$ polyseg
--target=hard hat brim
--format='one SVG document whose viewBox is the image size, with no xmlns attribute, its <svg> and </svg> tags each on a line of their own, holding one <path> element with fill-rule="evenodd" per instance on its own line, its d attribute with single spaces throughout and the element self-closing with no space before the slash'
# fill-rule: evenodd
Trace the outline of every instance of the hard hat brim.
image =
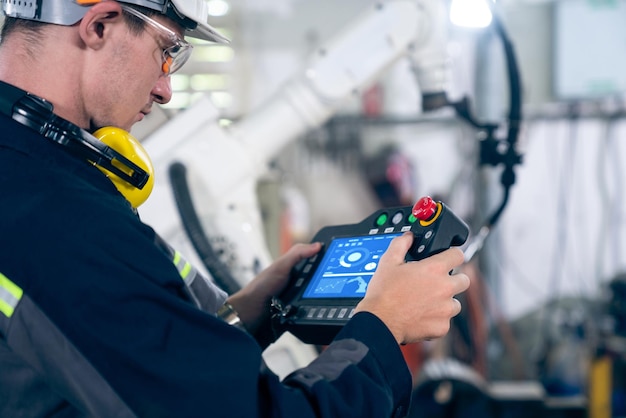
<svg viewBox="0 0 626 418">
<path fill-rule="evenodd" d="M 36 2 L 2 2 L 2 9 L 7 16 L 62 25 L 71 25 L 82 19 L 87 8 L 72 1 L 48 0 L 42 3 L 39 10 Z M 195 28 L 185 27 L 185 36 L 218 43 L 230 43 L 229 39 L 206 22 L 209 16 L 207 2 L 203 0 L 170 0 L 178 15 L 186 20 L 197 23 Z M 168 9 L 168 2 L 164 0 L 119 0 L 125 3 L 142 6 L 163 12 Z"/>
<path fill-rule="evenodd" d="M 227 44 L 231 42 L 228 38 L 220 33 L 213 27 L 205 23 L 198 23 L 198 25 L 194 30 L 187 29 L 185 32 L 185 36 L 196 38 L 212 42 Z"/>
<path fill-rule="evenodd" d="M 198 24 L 194 29 L 186 28 L 185 35 L 191 37 L 219 43 L 230 43 L 229 39 L 217 31 L 215 28 L 208 24 L 207 20 L 209 16 L 209 9 L 207 0 L 170 0 L 169 2 L 174 8 L 176 13 Z"/>
</svg>

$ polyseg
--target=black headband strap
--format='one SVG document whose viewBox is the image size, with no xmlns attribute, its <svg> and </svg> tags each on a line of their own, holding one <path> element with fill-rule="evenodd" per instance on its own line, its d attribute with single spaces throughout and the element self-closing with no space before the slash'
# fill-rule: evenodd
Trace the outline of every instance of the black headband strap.
<svg viewBox="0 0 626 418">
<path fill-rule="evenodd" d="M 0 81 L 0 112 L 5 115 L 38 132 L 45 137 L 68 148 L 74 154 L 110 171 L 135 187 L 142 189 L 148 181 L 149 174 L 140 167 L 84 130 L 72 123 L 54 114 L 52 103 L 4 82 Z M 119 168 L 120 164 L 130 169 L 131 175 Z M 113 164 L 114 160 L 118 163 L 117 166 Z"/>
</svg>

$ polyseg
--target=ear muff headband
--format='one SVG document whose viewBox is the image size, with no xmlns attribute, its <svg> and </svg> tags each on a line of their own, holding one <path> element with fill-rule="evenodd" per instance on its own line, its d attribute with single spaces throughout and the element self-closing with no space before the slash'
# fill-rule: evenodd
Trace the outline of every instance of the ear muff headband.
<svg viewBox="0 0 626 418">
<path fill-rule="evenodd" d="M 97 166 L 104 172 L 135 209 L 148 198 L 153 186 L 152 174 L 153 168 L 150 158 L 139 142 L 128 133 L 118 128 L 106 128 L 101 134 L 106 137 L 106 141 L 102 141 L 70 122 L 58 116 L 53 113 L 53 105 L 49 102 L 4 82 L 0 81 L 0 112 L 20 123 L 36 131 L 45 137 L 63 146 L 72 154 Z M 122 152 L 117 151 L 113 146 L 121 148 Z M 139 191 L 130 193 L 134 189 Z M 125 152 L 129 153 L 127 158 Z"/>
</svg>

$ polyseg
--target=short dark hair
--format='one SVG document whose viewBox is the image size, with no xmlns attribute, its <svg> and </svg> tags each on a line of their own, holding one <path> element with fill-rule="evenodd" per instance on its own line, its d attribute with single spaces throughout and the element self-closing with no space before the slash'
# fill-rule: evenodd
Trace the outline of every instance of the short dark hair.
<svg viewBox="0 0 626 418">
<path fill-rule="evenodd" d="M 11 17 L 5 16 L 1 31 L 0 32 L 0 45 L 4 39 L 12 33 L 17 31 L 21 31 L 35 35 L 40 34 L 42 28 L 47 24 L 42 22 Z"/>
</svg>

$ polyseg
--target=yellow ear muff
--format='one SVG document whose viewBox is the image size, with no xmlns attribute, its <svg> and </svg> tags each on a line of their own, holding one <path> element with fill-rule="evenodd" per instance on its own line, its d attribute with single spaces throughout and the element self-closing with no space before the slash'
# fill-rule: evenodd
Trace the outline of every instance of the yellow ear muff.
<svg viewBox="0 0 626 418">
<path fill-rule="evenodd" d="M 148 199 L 154 185 L 154 171 L 151 159 L 139 141 L 128 132 L 122 129 L 114 127 L 104 127 L 97 130 L 93 135 L 98 139 L 147 172 L 149 176 L 147 183 L 140 189 L 130 184 L 115 174 L 105 168 L 97 166 L 113 183 L 121 194 L 129 201 L 133 208 L 137 208 Z M 132 170 L 114 159 L 111 164 L 130 175 L 132 174 Z"/>
</svg>

